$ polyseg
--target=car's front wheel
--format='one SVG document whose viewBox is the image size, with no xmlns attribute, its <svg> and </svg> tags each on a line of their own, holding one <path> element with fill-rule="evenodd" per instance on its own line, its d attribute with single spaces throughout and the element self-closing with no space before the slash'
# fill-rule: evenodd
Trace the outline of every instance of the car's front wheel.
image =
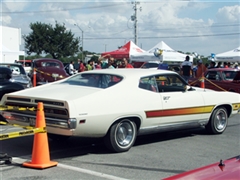
<svg viewBox="0 0 240 180">
<path fill-rule="evenodd" d="M 207 131 L 211 133 L 212 134 L 220 134 L 224 132 L 227 126 L 228 122 L 228 115 L 226 109 L 223 107 L 218 107 L 220 108 L 216 108 L 213 112 L 207 125 L 206 126 Z"/>
<path fill-rule="evenodd" d="M 123 120 L 116 122 L 111 126 L 108 133 L 105 138 L 105 143 L 107 147 L 111 150 L 115 152 L 124 152 L 129 150 L 134 144 L 136 139 L 137 133 L 137 128 L 135 122 L 132 121 L 128 119 L 123 119 Z"/>
</svg>

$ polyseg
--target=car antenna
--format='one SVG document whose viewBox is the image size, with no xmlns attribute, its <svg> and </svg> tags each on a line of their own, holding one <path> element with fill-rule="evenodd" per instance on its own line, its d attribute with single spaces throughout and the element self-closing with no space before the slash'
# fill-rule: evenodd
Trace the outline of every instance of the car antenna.
<svg viewBox="0 0 240 180">
<path fill-rule="evenodd" d="M 221 158 L 219 165 L 217 166 L 225 166 L 225 165 L 222 160 Z"/>
</svg>

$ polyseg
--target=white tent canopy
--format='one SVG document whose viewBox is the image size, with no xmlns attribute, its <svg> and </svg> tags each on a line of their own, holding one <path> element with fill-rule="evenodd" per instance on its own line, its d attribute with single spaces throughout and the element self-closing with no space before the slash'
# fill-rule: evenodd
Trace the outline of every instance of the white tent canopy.
<svg viewBox="0 0 240 180">
<path fill-rule="evenodd" d="M 184 61 L 187 55 L 182 53 L 180 53 L 176 51 L 171 48 L 165 43 L 162 41 L 161 41 L 149 50 L 145 52 L 133 54 L 130 56 L 130 60 L 133 61 L 145 62 L 150 61 L 161 61 L 160 58 L 156 57 L 154 54 L 154 50 L 157 48 L 161 50 L 163 50 L 162 57 L 162 61 L 175 62 L 180 62 Z M 189 55 L 191 63 L 193 61 L 193 57 Z"/>
<path fill-rule="evenodd" d="M 240 46 L 237 48 L 226 52 L 220 53 L 215 55 L 215 61 L 228 62 L 240 62 Z"/>
</svg>

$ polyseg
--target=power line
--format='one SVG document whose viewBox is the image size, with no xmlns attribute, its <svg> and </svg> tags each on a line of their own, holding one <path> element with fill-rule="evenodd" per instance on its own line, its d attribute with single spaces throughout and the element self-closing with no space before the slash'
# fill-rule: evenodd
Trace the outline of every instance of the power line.
<svg viewBox="0 0 240 180">
<path fill-rule="evenodd" d="M 54 10 L 38 11 L 22 11 L 8 12 L 4 11 L 6 12 L 1 12 L 1 14 L 21 14 L 36 13 L 50 13 L 54 12 L 69 11 L 79 10 L 90 9 L 104 8 L 117 6 L 129 4 L 130 3 L 113 3 L 115 4 L 101 5 L 94 6 L 82 7 L 78 8 L 62 9 Z"/>
<path fill-rule="evenodd" d="M 238 32 L 236 33 L 228 33 L 218 34 L 214 34 L 198 35 L 194 35 L 178 36 L 157 36 L 143 37 L 139 37 L 139 39 L 148 39 L 163 38 L 183 38 L 190 37 L 195 38 L 200 37 L 204 37 L 219 36 L 225 36 L 236 35 L 240 35 L 240 33 Z M 125 37 L 98 37 L 100 38 L 94 37 L 87 37 L 89 38 L 84 38 L 90 40 L 95 40 L 110 39 L 129 39 Z M 128 38 L 131 39 L 133 38 Z"/>
</svg>

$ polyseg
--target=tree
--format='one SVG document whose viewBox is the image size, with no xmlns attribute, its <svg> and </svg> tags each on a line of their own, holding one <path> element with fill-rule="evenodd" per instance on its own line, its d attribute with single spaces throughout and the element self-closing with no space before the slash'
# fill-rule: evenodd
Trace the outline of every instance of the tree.
<svg viewBox="0 0 240 180">
<path fill-rule="evenodd" d="M 65 24 L 61 25 L 59 23 L 55 22 L 55 27 L 54 27 L 50 24 L 46 24 L 38 22 L 35 23 L 31 23 L 29 27 L 33 30 L 32 31 L 29 35 L 23 36 L 23 37 L 25 41 L 25 46 L 28 55 L 35 53 L 38 55 L 43 54 L 49 54 L 55 59 L 59 59 L 62 57 L 66 57 L 71 56 L 79 52 L 80 48 L 79 46 L 80 38 L 74 38 L 74 34 L 66 29 Z"/>
</svg>

